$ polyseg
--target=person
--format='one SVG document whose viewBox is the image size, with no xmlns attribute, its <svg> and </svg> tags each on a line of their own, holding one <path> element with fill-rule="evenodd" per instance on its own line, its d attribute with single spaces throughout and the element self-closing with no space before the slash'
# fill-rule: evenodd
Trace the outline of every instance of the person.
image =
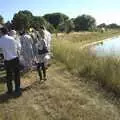
<svg viewBox="0 0 120 120">
<path fill-rule="evenodd" d="M 15 30 L 11 30 L 8 35 L 11 36 L 16 40 L 17 38 L 17 34 Z"/>
<path fill-rule="evenodd" d="M 51 33 L 43 26 L 39 27 L 43 30 L 44 34 L 44 39 L 46 46 L 48 50 L 48 52 L 45 57 L 45 64 L 46 70 L 50 64 L 51 54 L 52 56 L 51 51 Z"/>
<path fill-rule="evenodd" d="M 21 72 L 25 72 L 24 71 L 25 66 L 24 68 L 25 64 L 25 61 L 22 54 L 21 55 L 21 46 L 20 37 L 15 30 L 10 30 L 9 34 L 8 35 L 12 37 L 17 41 L 15 42 L 18 42 L 19 47 L 20 45 L 19 49 L 20 48 L 18 51 L 18 55 L 20 64 L 19 63 L 19 68 Z"/>
<path fill-rule="evenodd" d="M 13 37 L 8 36 L 8 32 L 6 28 L 4 28 L 4 27 L 0 29 L 1 38 L 0 39 L 0 47 L 2 50 L 4 57 L 4 61 L 7 77 L 7 94 L 11 94 L 13 91 L 13 87 L 12 80 L 14 77 L 15 89 L 15 93 L 18 93 L 16 94 L 21 95 L 20 82 L 20 75 L 19 64 L 18 51 L 20 48 L 20 47 Z"/>
<path fill-rule="evenodd" d="M 24 65 L 25 63 L 25 68 L 26 70 L 30 70 L 32 66 L 32 62 L 34 58 L 32 44 L 32 38 L 31 37 L 27 32 L 23 31 L 24 32 L 20 35 L 22 35 L 20 39 L 21 45 L 21 49 L 22 47 L 21 53 L 25 62 Z"/>
<path fill-rule="evenodd" d="M 39 39 L 36 45 L 37 51 L 38 51 L 37 54 L 36 58 L 37 70 L 40 78 L 40 82 L 42 80 L 47 80 L 46 75 L 45 60 L 44 62 L 45 58 L 45 57 L 48 52 L 47 47 L 44 40 L 44 33 L 41 29 L 40 34 L 42 36 L 39 36 Z"/>
<path fill-rule="evenodd" d="M 36 43 L 37 43 L 38 39 L 38 33 L 36 32 L 39 32 L 34 29 L 30 28 L 30 30 L 29 35 L 30 35 L 32 39 L 32 44 L 33 52 L 34 58 L 37 54 Z"/>
<path fill-rule="evenodd" d="M 18 36 L 16 31 L 15 30 L 11 30 L 8 35 L 12 37 L 16 40 L 16 43 L 17 41 L 20 47 L 18 48 L 22 48 L 21 47 L 20 38 Z M 18 53 L 20 54 L 21 49 L 20 49 Z M 20 55 L 19 54 L 19 56 L 20 56 Z"/>
<path fill-rule="evenodd" d="M 41 26 L 41 29 L 43 29 L 44 35 L 44 39 L 49 53 L 50 55 L 51 49 L 51 33 L 43 26 Z"/>
<path fill-rule="evenodd" d="M 8 35 L 12 37 L 17 41 L 20 43 L 20 39 L 16 31 L 14 30 L 10 30 L 9 34 Z"/>
</svg>

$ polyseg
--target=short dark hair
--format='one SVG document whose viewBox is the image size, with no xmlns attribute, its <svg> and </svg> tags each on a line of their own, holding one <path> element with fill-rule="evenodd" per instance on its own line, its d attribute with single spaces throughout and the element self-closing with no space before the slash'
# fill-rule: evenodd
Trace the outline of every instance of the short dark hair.
<svg viewBox="0 0 120 120">
<path fill-rule="evenodd" d="M 25 33 L 24 29 L 23 31 L 20 31 L 19 34 L 21 35 L 25 34 Z"/>
<path fill-rule="evenodd" d="M 42 25 L 41 24 L 40 29 L 43 29 L 44 31 L 44 26 Z"/>
<path fill-rule="evenodd" d="M 1 28 L 0 29 L 0 30 L 3 35 L 8 34 L 8 32 L 7 28 L 3 27 Z"/>
</svg>

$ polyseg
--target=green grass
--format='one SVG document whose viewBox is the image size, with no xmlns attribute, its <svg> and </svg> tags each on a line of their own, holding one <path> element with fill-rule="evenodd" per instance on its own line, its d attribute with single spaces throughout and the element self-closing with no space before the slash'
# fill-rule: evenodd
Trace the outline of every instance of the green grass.
<svg viewBox="0 0 120 120">
<path fill-rule="evenodd" d="M 86 77 L 88 81 L 89 80 L 94 80 L 96 81 L 106 89 L 114 92 L 117 94 L 119 94 L 120 90 L 120 60 L 110 57 L 106 57 L 98 58 L 89 54 L 88 50 L 82 49 L 80 49 L 81 45 L 83 45 L 83 43 L 89 43 L 92 41 L 97 41 L 106 38 L 114 36 L 120 34 L 120 32 L 118 31 L 109 31 L 102 34 L 103 33 L 86 33 L 88 34 L 83 33 L 77 34 L 78 39 L 76 39 L 76 34 L 64 35 L 66 36 L 61 39 L 61 38 L 54 39 L 53 44 L 53 52 L 56 60 L 57 60 L 65 64 L 68 70 L 72 71 L 71 72 L 83 77 Z M 80 41 L 81 37 L 83 41 L 82 42 Z"/>
<path fill-rule="evenodd" d="M 3 92 L 4 90 L 4 84 L 2 78 L 5 77 L 6 74 L 5 71 L 0 71 L 0 92 Z"/>
</svg>

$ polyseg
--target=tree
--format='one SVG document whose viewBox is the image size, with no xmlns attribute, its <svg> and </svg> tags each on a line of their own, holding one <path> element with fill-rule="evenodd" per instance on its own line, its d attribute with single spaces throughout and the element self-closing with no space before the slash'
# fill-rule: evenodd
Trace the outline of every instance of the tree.
<svg viewBox="0 0 120 120">
<path fill-rule="evenodd" d="M 82 16 L 78 16 L 78 17 L 74 19 L 75 29 L 77 31 L 83 30 L 87 30 L 94 29 L 96 25 L 96 21 L 92 16 L 88 15 L 80 15 Z"/>
<path fill-rule="evenodd" d="M 31 25 L 32 20 L 33 16 L 31 12 L 26 10 L 24 11 L 20 11 L 14 15 L 12 22 L 13 25 L 16 30 L 28 30 Z"/>
<path fill-rule="evenodd" d="M 55 29 L 52 24 L 51 24 L 47 22 L 46 29 L 52 33 L 56 32 L 55 31 Z"/>
<path fill-rule="evenodd" d="M 100 28 L 104 28 L 102 27 L 106 28 L 107 25 L 104 23 L 100 24 L 96 27 Z"/>
<path fill-rule="evenodd" d="M 4 22 L 4 20 L 2 16 L 0 14 L 0 24 L 3 24 Z"/>
<path fill-rule="evenodd" d="M 72 20 L 66 20 L 65 22 L 59 25 L 59 30 L 62 32 L 66 32 L 67 33 L 71 32 L 74 28 L 74 24 Z"/>
<path fill-rule="evenodd" d="M 111 29 L 120 28 L 120 26 L 114 23 L 110 24 L 106 27 Z"/>
<path fill-rule="evenodd" d="M 32 27 L 38 30 L 40 27 L 42 25 L 46 27 L 47 23 L 47 22 L 43 17 L 37 16 L 33 16 L 31 26 Z"/>
<path fill-rule="evenodd" d="M 64 15 L 66 14 L 58 13 L 53 13 L 51 14 L 47 14 L 43 16 L 47 21 L 55 27 L 55 29 L 57 29 L 59 24 L 66 22 L 64 21 L 68 19 L 68 16 Z"/>
</svg>

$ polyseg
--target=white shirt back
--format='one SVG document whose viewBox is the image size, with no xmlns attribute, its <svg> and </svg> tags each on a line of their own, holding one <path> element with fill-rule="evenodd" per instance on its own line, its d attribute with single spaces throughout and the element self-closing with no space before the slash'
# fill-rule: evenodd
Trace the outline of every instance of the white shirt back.
<svg viewBox="0 0 120 120">
<path fill-rule="evenodd" d="M 1 37 L 0 40 L 0 47 L 2 50 L 4 57 L 5 60 L 10 60 L 15 58 L 18 57 L 18 50 L 20 50 L 20 46 L 21 47 L 15 39 L 14 41 L 14 38 L 7 35 L 5 35 Z"/>
</svg>

